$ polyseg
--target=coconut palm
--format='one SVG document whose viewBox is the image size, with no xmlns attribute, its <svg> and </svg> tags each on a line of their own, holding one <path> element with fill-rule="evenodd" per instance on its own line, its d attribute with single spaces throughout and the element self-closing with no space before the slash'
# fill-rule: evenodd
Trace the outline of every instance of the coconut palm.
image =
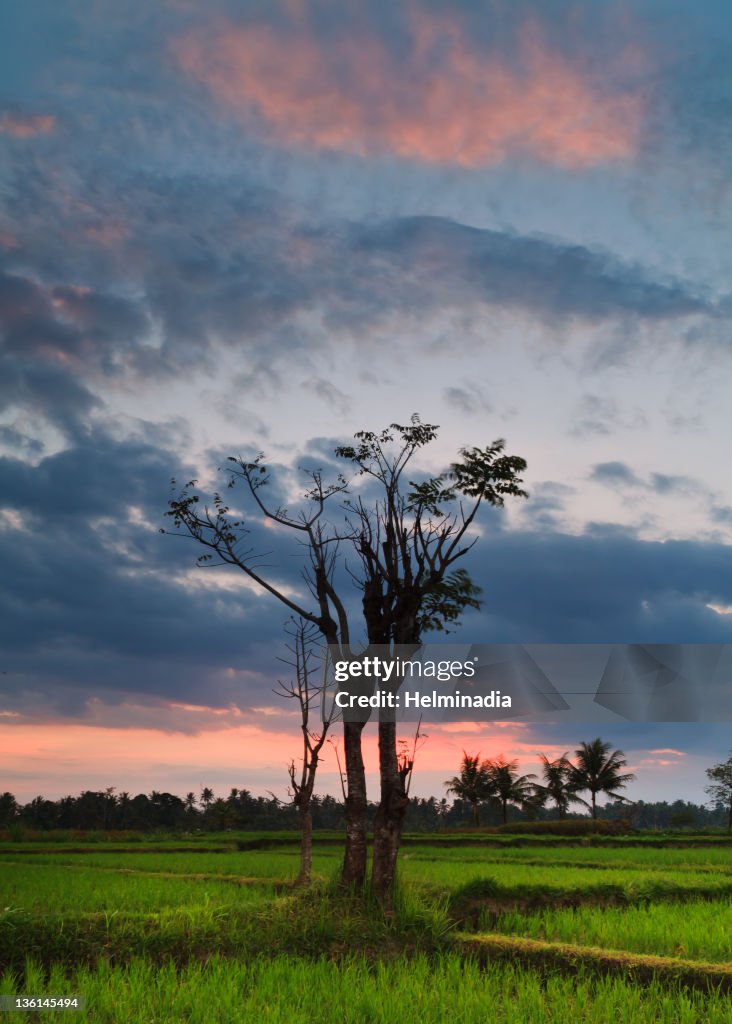
<svg viewBox="0 0 732 1024">
<path fill-rule="evenodd" d="M 460 774 L 445 782 L 448 792 L 469 803 L 472 809 L 473 824 L 479 827 L 479 804 L 491 795 L 492 790 L 487 761 L 480 762 L 480 754 L 472 756 L 463 751 L 463 759 L 461 763 Z"/>
<path fill-rule="evenodd" d="M 524 808 L 536 806 L 536 789 L 532 781 L 537 777 L 533 774 L 518 775 L 518 760 L 507 761 L 502 755 L 498 758 L 487 762 L 488 773 L 493 794 L 501 806 L 503 823 L 507 824 L 507 809 L 509 804 L 514 804 Z"/>
<path fill-rule="evenodd" d="M 626 767 L 627 761 L 622 750 L 611 751 L 611 744 L 604 742 L 599 737 L 589 743 L 583 742 L 575 752 L 575 762 L 570 773 L 570 782 L 574 791 L 589 791 L 591 795 L 591 802 L 581 801 L 591 808 L 593 819 L 597 817 L 596 797 L 599 792 L 621 800 L 626 799 L 618 792 L 636 777 L 633 773 L 623 773 L 622 769 Z"/>
<path fill-rule="evenodd" d="M 581 802 L 581 798 L 577 797 L 572 779 L 573 766 L 566 752 L 552 761 L 545 754 L 540 754 L 542 769 L 543 784 L 538 787 L 547 799 L 551 799 L 554 803 L 560 820 L 564 818 L 567 812 L 570 802 Z"/>
</svg>

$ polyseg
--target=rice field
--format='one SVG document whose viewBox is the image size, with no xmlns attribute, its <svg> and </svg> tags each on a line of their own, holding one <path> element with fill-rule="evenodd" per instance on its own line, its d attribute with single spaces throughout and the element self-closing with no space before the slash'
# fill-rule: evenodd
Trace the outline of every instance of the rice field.
<svg viewBox="0 0 732 1024">
<path fill-rule="evenodd" d="M 511 912 L 502 915 L 491 923 L 491 929 L 524 937 L 641 953 L 726 963 L 732 959 L 732 900 L 712 901 L 652 904 L 619 908 L 586 906 L 561 909 L 547 909 L 535 914 Z"/>
<path fill-rule="evenodd" d="M 138 873 L 127 874 L 96 868 L 83 868 L 71 871 L 64 865 L 26 864 L 0 862 L 0 908 L 11 906 L 35 914 L 66 914 L 70 912 L 148 912 L 184 906 L 230 905 L 235 898 L 237 905 L 268 899 L 274 895 L 271 886 L 240 885 L 233 893 L 231 883 L 210 878 L 174 878 Z"/>
<path fill-rule="evenodd" d="M 709 844 L 680 847 L 537 845 L 531 847 L 452 845 L 426 839 L 406 845 L 401 855 L 399 907 L 394 918 L 385 919 L 371 907 L 344 901 L 333 889 L 342 851 L 331 843 L 315 847 L 315 889 L 306 895 L 290 887 L 298 868 L 298 852 L 290 837 L 269 836 L 270 848 L 237 849 L 233 839 L 217 835 L 186 850 L 172 841 L 128 845 L 0 844 L 0 994 L 82 994 L 87 1008 L 67 1014 L 63 1020 L 173 1022 L 401 1022 L 566 1022 L 732 1022 L 732 848 Z M 54 1012 L 18 1013 L 10 1021 L 51 1019 Z"/>
<path fill-rule="evenodd" d="M 69 974 L 56 970 L 48 979 L 32 968 L 24 980 L 25 990 L 85 994 L 87 1010 L 67 1017 L 106 1024 L 155 1021 L 163 1024 L 184 1021 L 194 1024 L 232 1024 L 265 1020 L 271 1024 L 395 1024 L 475 1024 L 489 1019 L 500 1024 L 538 1024 L 569 1021 L 589 1024 L 665 1022 L 669 1024 L 731 1024 L 732 1004 L 723 996 L 671 990 L 658 982 L 639 987 L 621 978 L 563 977 L 555 975 L 547 979 L 503 963 L 487 970 L 454 954 L 430 959 L 425 957 L 374 963 L 357 956 L 338 964 L 321 959 L 313 963 L 292 956 L 242 963 L 215 959 L 206 964 L 190 964 L 180 969 L 169 963 L 158 968 L 137 959 L 122 967 L 111 967 L 103 962 L 93 970 L 80 969 Z M 15 992 L 11 978 L 0 983 L 0 992 Z M 40 1013 L 35 1019 L 50 1020 L 51 1013 Z"/>
</svg>

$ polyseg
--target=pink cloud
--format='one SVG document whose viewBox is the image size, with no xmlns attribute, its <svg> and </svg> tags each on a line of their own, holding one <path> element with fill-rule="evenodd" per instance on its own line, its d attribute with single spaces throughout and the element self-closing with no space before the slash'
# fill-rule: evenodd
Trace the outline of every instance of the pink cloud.
<svg viewBox="0 0 732 1024">
<path fill-rule="evenodd" d="M 0 116 L 0 134 L 7 134 L 15 138 L 23 139 L 42 134 L 47 134 L 55 129 L 55 118 L 51 115 L 39 115 L 25 116 L 6 113 Z"/>
<path fill-rule="evenodd" d="M 413 10 L 410 17 L 412 47 L 410 56 L 400 60 L 367 28 L 324 43 L 298 15 L 287 32 L 260 23 L 243 27 L 220 23 L 211 29 L 194 31 L 174 41 L 173 52 L 182 70 L 205 85 L 217 100 L 245 116 L 258 115 L 277 141 L 313 149 L 339 150 L 367 157 L 386 153 L 431 164 L 450 164 L 466 167 L 490 166 L 521 154 L 566 168 L 584 168 L 608 161 L 628 160 L 638 149 L 645 103 L 637 91 L 609 89 L 601 74 L 592 75 L 547 43 L 536 26 L 526 24 L 518 40 L 517 61 L 510 63 L 501 53 L 481 53 L 456 17 Z"/>
</svg>

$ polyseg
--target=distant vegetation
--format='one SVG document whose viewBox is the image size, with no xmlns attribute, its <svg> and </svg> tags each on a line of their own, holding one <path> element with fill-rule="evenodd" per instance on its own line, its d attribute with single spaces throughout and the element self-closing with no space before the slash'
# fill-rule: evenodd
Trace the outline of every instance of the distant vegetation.
<svg viewBox="0 0 732 1024">
<path fill-rule="evenodd" d="M 158 831 L 182 832 L 236 830 L 294 830 L 298 828 L 297 808 L 273 797 L 255 796 L 245 789 L 232 789 L 226 798 L 216 796 L 207 786 L 198 798 L 191 792 L 184 798 L 165 792 L 132 795 L 112 789 L 82 792 L 78 797 L 69 796 L 53 801 L 39 796 L 23 805 L 7 792 L 0 795 L 0 829 L 51 831 L 56 829 Z M 712 809 L 678 799 L 671 803 L 665 801 L 628 803 L 615 800 L 597 809 L 598 819 L 615 821 L 626 819 L 637 829 L 691 829 L 727 827 L 727 808 L 721 803 Z M 430 797 L 410 799 L 405 822 L 406 831 L 424 832 L 471 827 L 473 816 L 471 804 L 467 799 L 446 800 Z M 312 801 L 314 827 L 318 830 L 342 828 L 345 820 L 343 803 L 330 796 L 315 797 Z M 558 821 L 558 813 L 555 807 L 530 808 L 528 813 L 510 805 L 507 812 L 509 823 Z M 502 821 L 502 805 L 489 803 L 481 809 L 481 825 L 498 827 Z M 588 815 L 569 812 L 565 816 L 568 821 L 588 821 Z M 369 824 L 373 825 L 377 805 L 369 804 Z"/>
</svg>

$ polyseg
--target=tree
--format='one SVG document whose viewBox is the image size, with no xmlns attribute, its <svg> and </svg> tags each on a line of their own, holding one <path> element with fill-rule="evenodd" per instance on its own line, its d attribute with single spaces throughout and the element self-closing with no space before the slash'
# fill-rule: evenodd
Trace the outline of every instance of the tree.
<svg viewBox="0 0 732 1024">
<path fill-rule="evenodd" d="M 460 774 L 446 781 L 447 792 L 469 803 L 472 811 L 473 824 L 478 828 L 480 824 L 479 811 L 479 805 L 493 793 L 493 786 L 489 773 L 487 761 L 480 762 L 480 755 L 468 755 L 464 750 L 460 770 Z"/>
<path fill-rule="evenodd" d="M 0 827 L 5 827 L 13 823 L 17 816 L 19 811 L 18 805 L 14 795 L 6 791 L 0 795 Z"/>
<path fill-rule="evenodd" d="M 479 593 L 466 571 L 456 566 L 478 540 L 470 533 L 481 505 L 503 506 L 507 496 L 525 497 L 520 476 L 527 464 L 521 457 L 504 454 L 505 441 L 499 440 L 485 448 L 466 448 L 445 473 L 416 482 L 406 475 L 414 456 L 436 438 L 438 428 L 413 417 L 410 425 L 393 424 L 381 433 L 357 432 L 354 445 L 336 447 L 335 456 L 350 465 L 351 481 L 342 474 L 326 485 L 320 470 L 311 471 L 302 509 L 296 512 L 266 503 L 262 494 L 270 479 L 262 454 L 250 462 L 240 457 L 229 458 L 229 488 L 242 483 L 257 512 L 275 528 L 289 531 L 303 541 L 305 577 L 313 604 L 299 602 L 263 572 L 260 553 L 246 544 L 251 531 L 245 520 L 236 518 L 218 492 L 210 505 L 202 505 L 193 480 L 168 505 L 174 526 L 208 549 L 199 563 L 235 566 L 302 619 L 313 624 L 339 659 L 353 657 L 352 629 L 336 568 L 348 568 L 362 593 L 363 631 L 368 645 L 419 645 L 424 631 L 453 629 L 465 608 L 479 607 Z M 374 827 L 372 882 L 381 905 L 390 907 L 403 819 L 408 805 L 407 780 L 411 771 L 400 761 L 395 723 L 383 715 L 379 721 L 380 800 Z M 343 721 L 346 782 L 346 840 L 342 883 L 360 890 L 366 877 L 366 786 L 361 744 L 364 721 Z M 375 488 L 376 498 L 349 495 L 357 477 L 366 477 Z M 340 559 L 343 547 L 357 556 L 361 572 L 356 573 Z M 341 500 L 341 513 L 334 522 L 326 519 L 336 497 Z"/>
<path fill-rule="evenodd" d="M 732 832 L 732 754 L 725 762 L 721 762 L 704 771 L 711 783 L 704 790 L 711 798 L 713 805 L 723 805 L 727 813 L 727 830 Z"/>
<path fill-rule="evenodd" d="M 283 660 L 294 669 L 295 679 L 288 682 L 278 681 L 276 692 L 288 699 L 295 699 L 299 707 L 302 738 L 302 757 L 299 773 L 293 759 L 288 767 L 290 782 L 290 794 L 297 809 L 301 832 L 300 867 L 296 885 L 307 885 L 311 882 L 312 862 L 312 835 L 313 825 L 311 805 L 320 753 L 326 741 L 331 717 L 326 711 L 319 730 L 311 729 L 311 715 L 315 702 L 323 695 L 324 687 L 313 680 L 313 645 L 318 634 L 317 628 L 301 619 L 292 623 L 286 629 L 292 641 L 286 645 L 291 657 Z"/>
<path fill-rule="evenodd" d="M 565 817 L 570 803 L 579 800 L 573 787 L 572 776 L 573 767 L 566 752 L 558 758 L 550 761 L 545 754 L 540 754 L 543 783 L 541 787 L 547 799 L 551 799 L 554 803 L 560 820 Z"/>
<path fill-rule="evenodd" d="M 200 802 L 203 808 L 203 815 L 206 826 L 210 828 L 209 816 L 210 818 L 210 808 L 215 799 L 215 795 L 213 789 L 209 787 L 201 787 Z"/>
<path fill-rule="evenodd" d="M 619 791 L 635 778 L 634 773 L 622 773 L 622 769 L 628 765 L 623 750 L 611 751 L 611 744 L 604 742 L 599 737 L 589 743 L 583 742 L 575 752 L 575 762 L 570 773 L 570 782 L 574 791 L 590 791 L 591 799 L 589 804 L 580 798 L 581 802 L 591 807 L 593 820 L 597 818 L 596 798 L 598 793 L 604 793 L 619 800 L 625 800 Z"/>
<path fill-rule="evenodd" d="M 491 793 L 500 804 L 502 813 L 502 823 L 507 824 L 507 810 L 509 804 L 517 805 L 523 808 L 535 806 L 536 794 L 532 780 L 536 778 L 535 774 L 519 775 L 518 770 L 519 763 L 517 759 L 507 761 L 502 755 L 496 759 L 485 762 Z"/>
</svg>

